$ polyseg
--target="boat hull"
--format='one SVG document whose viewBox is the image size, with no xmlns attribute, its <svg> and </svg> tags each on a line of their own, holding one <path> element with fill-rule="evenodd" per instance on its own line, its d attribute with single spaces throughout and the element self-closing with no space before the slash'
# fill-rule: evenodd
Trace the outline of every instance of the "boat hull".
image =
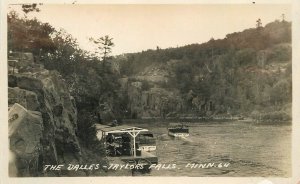
<svg viewBox="0 0 300 184">
<path fill-rule="evenodd" d="M 168 134 L 169 136 L 176 137 L 188 137 L 189 135 L 189 133 L 185 133 L 175 132 L 177 133 L 171 132 L 169 130 Z"/>
<path fill-rule="evenodd" d="M 144 151 L 148 152 L 155 151 L 156 150 L 156 146 L 140 146 L 139 148 Z"/>
</svg>

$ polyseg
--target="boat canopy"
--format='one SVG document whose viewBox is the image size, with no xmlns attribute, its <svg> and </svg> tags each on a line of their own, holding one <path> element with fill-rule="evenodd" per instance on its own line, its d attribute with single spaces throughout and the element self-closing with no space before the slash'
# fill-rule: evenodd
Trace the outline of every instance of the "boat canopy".
<svg viewBox="0 0 300 184">
<path fill-rule="evenodd" d="M 101 132 L 112 133 L 124 133 L 141 132 L 145 132 L 149 130 L 147 129 L 136 127 L 125 125 L 110 127 L 112 126 L 100 125 L 96 125 L 96 129 L 99 130 L 103 131 Z"/>
</svg>

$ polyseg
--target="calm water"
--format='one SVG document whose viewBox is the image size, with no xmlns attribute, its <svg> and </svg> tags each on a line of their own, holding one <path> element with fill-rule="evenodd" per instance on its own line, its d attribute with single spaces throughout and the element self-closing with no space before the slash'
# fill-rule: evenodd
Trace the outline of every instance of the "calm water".
<svg viewBox="0 0 300 184">
<path fill-rule="evenodd" d="M 212 123 L 190 123 L 190 136 L 187 138 L 173 138 L 167 135 L 167 126 L 157 123 L 151 125 L 147 124 L 131 124 L 137 126 L 147 128 L 152 131 L 157 139 L 157 148 L 156 155 L 158 156 L 160 164 L 164 164 L 164 168 L 157 169 L 152 169 L 150 173 L 142 175 L 159 176 L 226 176 L 231 177 L 235 176 L 239 177 L 248 176 L 268 176 L 289 177 L 291 174 L 291 125 L 258 125 L 253 123 L 239 122 L 230 122 Z M 197 168 L 185 167 L 189 164 L 200 164 L 215 163 L 215 167 L 220 163 L 225 164 L 230 163 L 229 167 L 223 167 Z M 169 166 L 171 164 L 176 164 L 176 168 Z"/>
</svg>

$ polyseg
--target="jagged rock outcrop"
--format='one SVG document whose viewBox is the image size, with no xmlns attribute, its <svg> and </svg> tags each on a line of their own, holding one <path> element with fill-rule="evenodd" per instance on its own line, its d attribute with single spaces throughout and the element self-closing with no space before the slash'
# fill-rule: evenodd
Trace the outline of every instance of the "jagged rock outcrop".
<svg viewBox="0 0 300 184">
<path fill-rule="evenodd" d="M 133 82 L 128 85 L 129 107 L 131 114 L 131 118 L 141 118 L 146 119 L 159 118 L 176 117 L 177 113 L 181 111 L 183 107 L 183 103 L 182 100 L 178 94 L 178 91 L 174 90 L 167 91 L 166 89 L 153 87 L 147 90 L 142 90 L 142 82 Z"/>
<path fill-rule="evenodd" d="M 175 75 L 172 69 L 179 62 L 175 60 L 167 61 L 167 67 L 161 64 L 148 66 L 135 77 L 125 78 L 121 78 L 119 81 L 122 90 L 127 92 L 128 96 L 128 108 L 131 113 L 131 118 L 140 118 L 144 119 L 161 118 L 176 118 L 200 115 L 211 115 L 213 111 L 214 101 L 201 96 L 196 95 L 191 89 L 187 94 L 183 95 L 180 92 L 175 86 L 171 87 L 169 83 L 173 80 Z M 198 74 L 195 80 L 203 80 L 204 72 Z M 191 113 L 187 115 L 188 112 L 191 111 Z"/>
<path fill-rule="evenodd" d="M 18 120 L 20 125 L 10 124 L 17 128 L 10 134 L 15 135 L 24 135 L 24 140 L 28 138 L 27 132 L 32 132 L 36 133 L 41 132 L 36 138 L 40 138 L 34 144 L 38 151 L 33 154 L 38 154 L 37 158 L 32 155 L 27 157 L 38 159 L 38 169 L 32 166 L 28 166 L 30 171 L 31 169 L 38 170 L 35 174 L 49 176 L 62 174 L 58 172 L 42 172 L 44 165 L 49 164 L 57 165 L 58 164 L 79 163 L 81 159 L 81 152 L 78 140 L 76 135 L 77 129 L 77 111 L 74 99 L 70 95 L 64 80 L 58 72 L 54 71 L 49 71 L 45 69 L 39 64 L 35 64 L 30 53 L 22 54 L 28 57 L 24 58 L 15 58 L 17 64 L 13 66 L 14 73 L 12 70 L 12 66 L 9 66 L 9 95 L 8 99 L 9 105 L 15 114 L 26 112 L 29 113 L 24 117 L 36 117 L 38 113 L 40 118 L 38 121 L 44 129 L 36 130 L 32 130 L 34 121 L 28 120 L 28 118 Z M 23 154 L 16 154 L 19 150 L 11 143 L 11 151 L 15 154 L 16 160 L 22 158 Z M 17 168 L 18 176 L 32 176 L 32 173 L 27 171 L 23 172 Z M 26 124 L 33 124 L 24 129 L 20 128 L 27 125 Z M 9 119 L 13 119 L 13 113 L 11 113 Z M 15 140 L 12 136 L 9 141 Z M 9 62 L 14 59 L 9 58 Z"/>
</svg>

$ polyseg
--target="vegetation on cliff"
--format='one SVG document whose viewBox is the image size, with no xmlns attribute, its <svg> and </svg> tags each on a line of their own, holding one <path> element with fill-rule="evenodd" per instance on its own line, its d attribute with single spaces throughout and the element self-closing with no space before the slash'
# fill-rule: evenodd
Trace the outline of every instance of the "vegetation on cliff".
<svg viewBox="0 0 300 184">
<path fill-rule="evenodd" d="M 37 76 L 42 76 L 46 75 L 50 78 L 58 77 L 66 86 L 63 90 L 62 86 L 53 89 L 49 86 L 39 87 L 45 89 L 50 88 L 58 93 L 65 93 L 74 97 L 76 103 L 61 108 L 66 109 L 76 107 L 76 117 L 70 117 L 74 123 L 74 127 L 69 127 L 68 131 L 75 132 L 74 136 L 77 145 L 77 135 L 80 139 L 79 141 L 80 145 L 79 150 L 83 148 L 88 148 L 88 150 L 83 149 L 78 159 L 89 159 L 86 153 L 92 154 L 89 150 L 93 150 L 101 154 L 103 150 L 96 137 L 95 123 L 99 123 L 101 119 L 98 114 L 100 104 L 103 103 L 103 96 L 109 96 L 111 100 L 110 103 L 113 111 L 117 111 L 112 108 L 119 106 L 114 103 L 119 103 L 117 93 L 118 86 L 117 77 L 110 69 L 109 63 L 103 64 L 100 58 L 93 56 L 89 53 L 80 49 L 75 38 L 63 30 L 58 30 L 47 23 L 43 23 L 36 19 L 30 19 L 22 17 L 13 11 L 7 15 L 8 27 L 8 52 L 10 69 L 9 76 L 9 87 L 19 87 L 20 78 L 29 75 L 32 80 Z M 48 112 L 49 117 L 43 117 L 44 127 L 44 131 L 47 132 L 54 129 L 51 135 L 51 145 L 55 151 L 60 151 L 62 155 L 67 156 L 65 152 L 59 150 L 65 148 L 61 146 L 59 141 L 53 142 L 57 137 L 62 138 L 67 135 L 64 131 L 60 132 L 60 128 L 58 127 L 56 132 L 53 126 L 69 126 L 62 120 L 57 120 L 56 124 L 45 125 L 51 118 L 56 111 L 60 112 L 60 106 L 56 109 Z M 66 95 L 62 96 L 55 96 L 54 91 L 51 98 L 51 94 L 48 100 L 59 98 L 65 102 Z M 28 89 L 35 88 L 29 82 L 25 85 Z M 49 139 L 45 133 L 43 140 Z M 104 59 L 109 59 L 107 53 Z M 48 164 L 56 164 L 53 161 Z M 44 141 L 43 144 L 47 145 L 48 143 Z M 96 155 L 92 158 L 99 158 Z M 53 153 L 54 156 L 59 153 Z M 61 161 L 56 160 L 59 164 Z M 69 139 L 64 140 L 69 142 Z"/>
<path fill-rule="evenodd" d="M 212 38 L 207 43 L 186 45 L 182 47 L 151 50 L 111 57 L 96 54 L 81 50 L 74 38 L 63 30 L 55 30 L 50 24 L 42 23 L 35 19 L 31 20 L 18 17 L 17 13 L 11 12 L 8 17 L 8 49 L 15 51 L 25 51 L 34 53 L 36 61 L 44 64 L 47 69 L 59 71 L 67 81 L 71 93 L 75 98 L 79 113 L 84 111 L 83 115 L 89 114 L 89 118 L 94 122 L 107 121 L 119 118 L 140 118 L 144 116 L 176 117 L 182 114 L 191 114 L 195 116 L 214 116 L 222 114 L 233 115 L 246 115 L 258 119 L 290 120 L 291 116 L 292 71 L 291 66 L 291 22 L 275 20 L 264 27 L 260 26 L 239 32 L 229 34 L 223 39 L 216 40 Z M 112 39 L 107 36 L 102 38 L 111 41 L 107 48 L 101 46 L 101 39 L 90 38 L 102 52 L 106 50 L 110 51 L 113 44 Z M 120 84 L 120 78 L 128 80 L 125 85 Z M 111 64 L 118 64 L 116 73 Z M 140 96 L 141 100 L 134 99 L 133 95 Z M 93 123 L 89 126 L 82 124 L 81 128 L 90 127 Z M 162 103 L 155 102 L 151 103 L 151 99 Z M 139 87 L 134 90 L 130 86 Z M 103 62 L 104 58 L 110 62 Z M 167 91 L 173 93 L 168 95 Z"/>
<path fill-rule="evenodd" d="M 183 101 L 181 113 L 191 113 L 195 115 L 208 116 L 221 114 L 238 115 L 243 114 L 256 119 L 267 120 L 290 120 L 291 116 L 292 88 L 291 47 L 291 23 L 286 21 L 280 21 L 276 20 L 263 27 L 252 28 L 239 32 L 229 34 L 223 39 L 216 40 L 212 38 L 206 43 L 189 45 L 175 48 L 160 49 L 143 51 L 138 53 L 132 53 L 123 55 L 115 58 L 116 62 L 120 63 L 122 75 L 141 82 L 143 86 L 161 88 L 170 91 L 179 90 L 181 98 Z M 155 76 L 161 76 L 165 78 L 165 82 L 151 80 Z M 152 70 L 152 74 L 145 74 L 150 67 Z M 139 79 L 142 74 L 143 80 Z"/>
</svg>

